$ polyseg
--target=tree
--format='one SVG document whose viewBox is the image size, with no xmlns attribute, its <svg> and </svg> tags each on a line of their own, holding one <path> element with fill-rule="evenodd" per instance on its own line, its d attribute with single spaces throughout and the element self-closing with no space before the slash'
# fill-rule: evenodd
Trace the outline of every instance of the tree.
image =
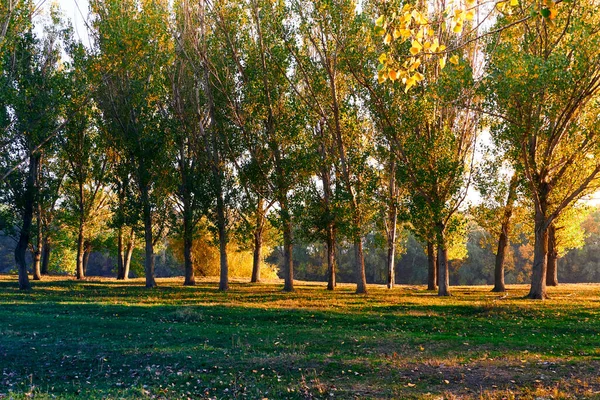
<svg viewBox="0 0 600 400">
<path fill-rule="evenodd" d="M 600 169 L 598 139 L 598 102 L 594 101 L 600 92 L 600 59 L 597 50 L 600 43 L 600 33 L 596 28 L 599 22 L 594 3 L 577 1 L 569 4 L 560 3 L 551 5 L 558 11 L 548 15 L 541 14 L 512 27 L 510 40 L 499 33 L 488 46 L 487 79 L 489 83 L 488 111 L 497 117 L 491 131 L 496 141 L 506 148 L 510 156 L 521 169 L 535 208 L 535 236 L 533 270 L 529 299 L 543 299 L 547 297 L 546 288 L 548 242 L 548 229 L 567 207 L 596 187 Z M 514 25 L 519 16 L 507 14 L 498 19 L 497 29 Z M 537 7 L 537 2 L 523 2 L 522 8 Z"/>
<path fill-rule="evenodd" d="M 255 193 L 266 199 L 271 198 L 277 202 L 279 214 L 279 228 L 283 231 L 284 275 L 284 291 L 293 291 L 293 240 L 292 209 L 290 202 L 290 194 L 307 176 L 308 164 L 306 151 L 308 144 L 303 114 L 290 86 L 288 75 L 291 71 L 292 57 L 282 41 L 282 34 L 287 29 L 285 23 L 289 10 L 285 3 L 260 0 L 250 0 L 246 2 L 220 2 L 214 6 L 218 46 L 225 44 L 226 54 L 219 59 L 227 59 L 229 63 L 220 63 L 218 89 L 226 99 L 227 118 L 236 129 L 236 135 L 243 150 L 235 162 L 238 172 L 253 171 L 245 174 Z M 234 147 L 233 143 L 229 143 L 230 149 Z"/>
<path fill-rule="evenodd" d="M 14 200 L 21 216 L 21 226 L 18 243 L 15 249 L 15 258 L 19 272 L 19 287 L 23 290 L 30 289 L 25 256 L 29 245 L 34 214 L 38 215 L 38 240 L 36 253 L 40 253 L 42 242 L 40 238 L 41 227 L 40 196 L 40 177 L 42 165 L 42 151 L 49 146 L 60 130 L 64 99 L 64 73 L 60 63 L 61 43 L 69 33 L 69 29 L 63 26 L 58 12 L 55 8 L 51 8 L 50 19 L 41 38 L 34 34 L 31 20 L 33 11 L 32 5 L 28 2 L 23 4 L 23 27 L 15 36 L 11 54 L 3 54 L 3 76 L 5 92 L 3 98 L 2 111 L 5 128 L 12 138 L 9 144 L 11 151 L 4 155 L 10 158 L 3 180 L 9 178 Z M 40 278 L 39 263 L 36 261 L 35 277 Z"/>
<path fill-rule="evenodd" d="M 122 165 L 130 167 L 126 176 L 134 179 L 137 193 L 137 205 L 141 215 L 144 227 L 146 288 L 156 287 L 154 275 L 154 247 L 164 228 L 164 224 L 158 224 L 158 232 L 154 231 L 158 219 L 166 215 L 159 211 L 169 199 L 167 192 L 170 174 L 172 149 L 167 122 L 166 108 L 170 84 L 166 70 L 172 65 L 173 41 L 168 29 L 169 15 L 168 1 L 154 1 L 122 0 L 98 1 L 90 1 L 91 12 L 94 17 L 93 28 L 97 46 L 93 69 L 96 78 L 95 97 L 102 114 L 106 130 L 111 136 L 111 145 L 119 154 Z"/>
</svg>

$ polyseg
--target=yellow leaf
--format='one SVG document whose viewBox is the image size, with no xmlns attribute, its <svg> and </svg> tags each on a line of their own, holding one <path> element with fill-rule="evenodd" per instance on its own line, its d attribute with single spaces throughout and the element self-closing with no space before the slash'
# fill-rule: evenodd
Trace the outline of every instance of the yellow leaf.
<svg viewBox="0 0 600 400">
<path fill-rule="evenodd" d="M 391 43 L 392 39 L 392 37 L 389 33 L 385 36 L 384 41 L 384 43 L 387 44 Z"/>
<path fill-rule="evenodd" d="M 389 79 L 392 81 L 396 81 L 398 77 L 398 72 L 396 70 L 392 69 L 390 69 L 388 73 Z"/>
<path fill-rule="evenodd" d="M 439 47 L 439 51 L 441 52 L 445 51 L 447 47 L 444 45 L 440 45 Z"/>
<path fill-rule="evenodd" d="M 457 65 L 459 64 L 459 59 L 458 55 L 455 55 L 451 56 L 449 60 L 452 64 Z"/>
<path fill-rule="evenodd" d="M 418 68 L 421 64 L 421 60 L 417 59 L 417 60 L 413 62 L 409 68 L 409 70 L 413 71 L 414 70 Z"/>
<path fill-rule="evenodd" d="M 387 77 L 387 74 L 386 74 L 384 69 L 383 69 L 378 72 L 378 82 L 381 84 L 386 81 Z"/>
<path fill-rule="evenodd" d="M 384 15 L 381 15 L 381 16 L 377 18 L 375 24 L 376 22 L 376 26 L 378 26 L 382 27 L 384 23 Z"/>
<path fill-rule="evenodd" d="M 401 33 L 396 27 L 393 32 L 393 37 L 394 39 L 398 39 L 401 35 Z"/>
<path fill-rule="evenodd" d="M 550 8 L 550 14 L 548 18 L 551 20 L 555 19 L 558 13 L 558 12 L 556 8 L 552 8 L 551 10 Z"/>
<path fill-rule="evenodd" d="M 445 56 L 439 59 L 439 65 L 442 70 L 445 67 L 446 63 L 446 58 Z"/>
<path fill-rule="evenodd" d="M 387 55 L 386 53 L 382 53 L 379 57 L 378 59 L 381 64 L 384 64 L 387 59 Z"/>
<path fill-rule="evenodd" d="M 519 0 L 510 0 L 510 6 L 515 7 L 519 5 Z"/>
<path fill-rule="evenodd" d="M 467 12 L 466 11 L 465 18 L 465 19 L 470 21 L 474 19 L 474 12 L 475 11 L 471 10 Z"/>
<path fill-rule="evenodd" d="M 416 81 L 411 77 L 406 80 L 405 93 L 407 93 L 410 88 L 416 84 Z"/>
<path fill-rule="evenodd" d="M 462 22 L 453 22 L 453 29 L 452 27 L 453 32 L 458 34 L 462 32 L 463 26 Z"/>
</svg>

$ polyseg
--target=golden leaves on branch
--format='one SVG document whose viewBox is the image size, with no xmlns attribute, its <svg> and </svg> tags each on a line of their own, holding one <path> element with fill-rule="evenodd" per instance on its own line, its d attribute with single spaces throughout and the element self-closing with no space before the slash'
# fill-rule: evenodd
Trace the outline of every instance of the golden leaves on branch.
<svg viewBox="0 0 600 400">
<path fill-rule="evenodd" d="M 429 10 L 423 10 L 411 4 L 406 4 L 400 9 L 390 15 L 380 15 L 375 22 L 374 33 L 381 38 L 387 50 L 379 56 L 378 81 L 382 83 L 389 79 L 393 82 L 400 80 L 404 84 L 406 92 L 417 83 L 423 80 L 422 71 L 417 70 L 424 62 L 437 58 L 437 65 L 441 70 L 447 66 L 448 48 L 443 42 L 453 35 L 462 35 L 470 21 L 474 20 L 477 10 L 483 5 L 475 0 L 454 0 L 447 8 L 436 13 Z M 545 0 L 541 3 L 533 3 L 528 7 L 521 6 L 521 0 L 502 0 L 495 3 L 494 7 L 499 13 L 510 14 L 516 11 L 522 12 L 527 7 L 533 17 L 541 16 L 550 24 L 558 16 L 557 5 L 553 0 Z M 452 55 L 449 60 L 452 65 L 459 65 L 459 55 Z M 406 43 L 411 45 L 399 46 Z"/>
</svg>

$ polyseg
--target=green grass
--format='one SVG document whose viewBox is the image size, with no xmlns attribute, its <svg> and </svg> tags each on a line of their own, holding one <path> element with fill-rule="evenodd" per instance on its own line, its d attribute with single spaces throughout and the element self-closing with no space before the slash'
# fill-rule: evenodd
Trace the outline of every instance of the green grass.
<svg viewBox="0 0 600 400">
<path fill-rule="evenodd" d="M 0 399 L 33 396 L 37 398 L 246 398 L 250 399 L 321 398 L 600 398 L 600 285 L 565 285 L 550 289 L 551 301 L 537 302 L 522 299 L 528 288 L 513 285 L 505 295 L 490 293 L 490 287 L 454 287 L 452 298 L 439 298 L 422 287 L 399 287 L 391 290 L 371 285 L 369 295 L 353 295 L 353 285 L 343 285 L 333 293 L 325 291 L 323 285 L 299 284 L 295 293 L 282 293 L 280 284 L 232 284 L 229 293 L 217 292 L 215 282 L 202 282 L 195 287 L 183 287 L 178 279 L 160 280 L 158 289 L 143 289 L 141 281 L 119 282 L 112 280 L 78 282 L 60 277 L 34 283 L 34 291 L 19 293 L 14 276 L 0 276 Z"/>
</svg>

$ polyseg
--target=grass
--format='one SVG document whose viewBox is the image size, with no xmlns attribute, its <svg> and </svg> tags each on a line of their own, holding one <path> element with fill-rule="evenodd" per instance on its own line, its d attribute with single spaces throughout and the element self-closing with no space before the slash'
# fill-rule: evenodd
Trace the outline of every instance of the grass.
<svg viewBox="0 0 600 400">
<path fill-rule="evenodd" d="M 141 281 L 89 280 L 81 283 L 67 278 L 50 278 L 34 284 L 34 290 L 25 294 L 17 290 L 15 276 L 0 275 L 0 398 L 246 398 L 250 399 L 319 398 L 471 398 L 475 399 L 550 398 L 600 398 L 600 285 L 564 285 L 550 289 L 550 301 L 536 302 L 523 299 L 528 287 L 511 285 L 507 294 L 490 293 L 490 287 L 454 287 L 452 298 L 439 298 L 422 287 L 399 287 L 392 290 L 370 285 L 368 295 L 354 295 L 352 285 L 342 285 L 333 293 L 325 291 L 323 285 L 299 283 L 295 293 L 282 293 L 280 283 L 259 284 L 233 283 L 228 293 L 217 292 L 215 282 L 205 281 L 194 287 L 183 287 L 178 279 L 158 279 L 159 288 L 147 291 Z"/>
</svg>

